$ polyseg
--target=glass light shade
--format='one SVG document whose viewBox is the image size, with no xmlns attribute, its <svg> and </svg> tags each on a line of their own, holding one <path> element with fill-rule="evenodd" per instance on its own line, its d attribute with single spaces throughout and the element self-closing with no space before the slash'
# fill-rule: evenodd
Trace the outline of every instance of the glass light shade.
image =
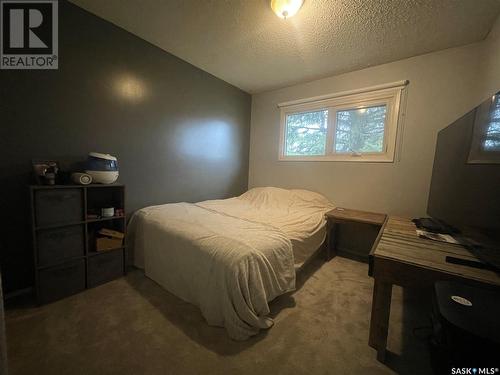
<svg viewBox="0 0 500 375">
<path fill-rule="evenodd" d="M 274 12 L 277 16 L 281 18 L 286 19 L 295 15 L 301 7 L 304 1 L 305 0 L 271 0 L 271 7 Z"/>
</svg>

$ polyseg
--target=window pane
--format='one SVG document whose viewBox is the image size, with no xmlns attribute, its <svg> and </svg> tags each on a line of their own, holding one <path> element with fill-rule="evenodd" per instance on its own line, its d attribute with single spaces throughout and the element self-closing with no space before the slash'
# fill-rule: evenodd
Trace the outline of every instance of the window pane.
<svg viewBox="0 0 500 375">
<path fill-rule="evenodd" d="M 370 153 L 383 152 L 386 111 L 386 105 L 378 106 L 365 108 L 337 111 L 337 122 L 335 136 L 335 152 L 342 153 L 349 153 L 353 152 L 366 153 Z"/>
<path fill-rule="evenodd" d="M 490 116 L 489 124 L 487 128 L 484 143 L 484 151 L 500 151 L 500 93 L 498 93 L 493 97 L 493 101 L 491 109 Z"/>
<path fill-rule="evenodd" d="M 320 110 L 320 111 L 297 113 L 286 115 L 286 144 L 285 155 L 289 156 L 300 155 L 312 156 L 317 155 L 325 155 L 328 111 L 326 110 Z"/>
</svg>

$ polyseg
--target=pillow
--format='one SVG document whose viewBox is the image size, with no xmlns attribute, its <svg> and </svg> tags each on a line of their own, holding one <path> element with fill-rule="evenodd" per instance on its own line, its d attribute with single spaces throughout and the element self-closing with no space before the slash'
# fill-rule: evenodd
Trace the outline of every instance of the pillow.
<svg viewBox="0 0 500 375">
<path fill-rule="evenodd" d="M 295 206 L 304 207 L 313 207 L 318 208 L 333 209 L 334 205 L 329 200 L 319 193 L 301 189 L 286 189 L 274 187 L 257 187 L 249 190 L 239 197 L 257 208 L 267 208 L 288 209 Z"/>
</svg>

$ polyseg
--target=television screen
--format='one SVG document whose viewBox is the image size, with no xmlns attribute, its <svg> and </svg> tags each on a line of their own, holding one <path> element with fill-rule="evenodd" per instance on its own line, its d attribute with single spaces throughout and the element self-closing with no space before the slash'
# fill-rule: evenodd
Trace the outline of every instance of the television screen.
<svg viewBox="0 0 500 375">
<path fill-rule="evenodd" d="M 479 247 L 494 248 L 500 247 L 500 92 L 439 132 L 437 142 L 427 210 L 431 217 L 442 221 L 458 230 L 464 238 L 472 244 L 477 243 Z"/>
</svg>

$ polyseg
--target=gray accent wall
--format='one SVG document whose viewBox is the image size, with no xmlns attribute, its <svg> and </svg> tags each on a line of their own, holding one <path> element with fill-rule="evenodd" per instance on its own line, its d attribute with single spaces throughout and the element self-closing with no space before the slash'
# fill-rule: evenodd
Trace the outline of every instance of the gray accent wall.
<svg viewBox="0 0 500 375">
<path fill-rule="evenodd" d="M 2 232 L 0 239 L 0 264 L 4 279 L 4 287 L 7 292 L 28 287 L 32 284 L 32 258 L 29 229 L 27 185 L 30 181 L 31 158 L 44 158 L 60 161 L 63 168 L 85 159 L 89 151 L 111 153 L 119 158 L 120 182 L 126 184 L 128 213 L 149 205 L 181 201 L 196 201 L 234 196 L 243 193 L 247 187 L 251 99 L 250 95 L 123 30 L 65 1 L 59 1 L 59 70 L 0 71 L 0 146 L 2 158 L 0 181 Z"/>
</svg>

